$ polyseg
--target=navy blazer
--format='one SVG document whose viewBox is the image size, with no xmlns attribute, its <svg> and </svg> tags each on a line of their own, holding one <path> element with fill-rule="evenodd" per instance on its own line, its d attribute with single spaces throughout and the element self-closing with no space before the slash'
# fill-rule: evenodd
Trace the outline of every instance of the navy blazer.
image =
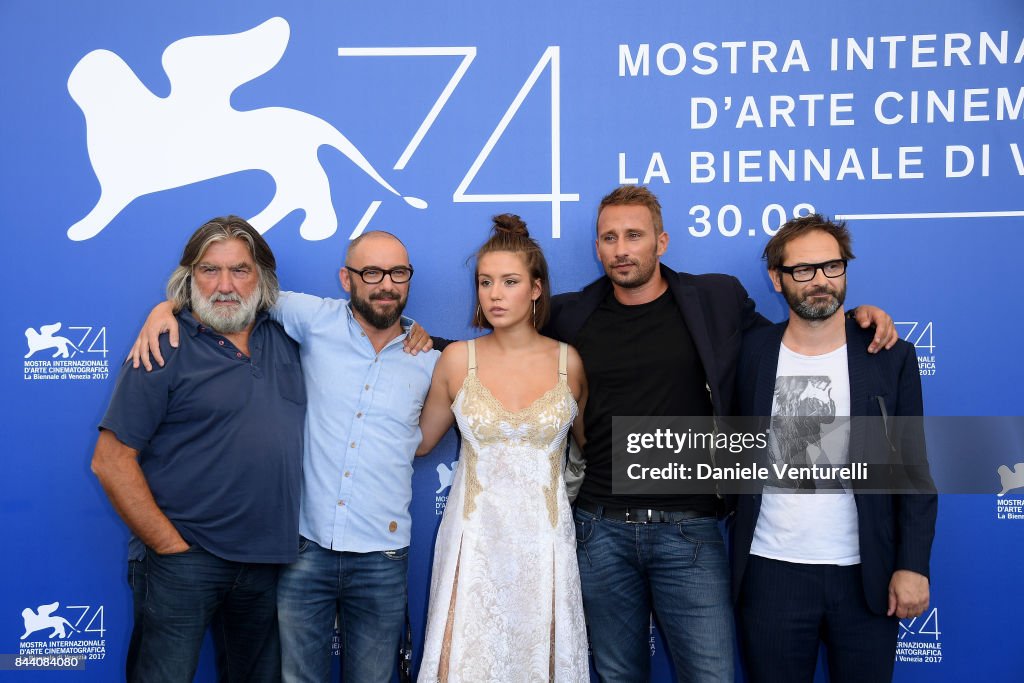
<svg viewBox="0 0 1024 683">
<path fill-rule="evenodd" d="M 740 282 L 733 276 L 718 274 L 695 275 L 677 272 L 660 263 L 661 275 L 666 281 L 691 335 L 705 371 L 715 415 L 732 415 L 733 407 L 736 365 L 744 334 L 748 329 L 771 324 L 768 320 L 755 311 L 755 305 Z M 584 324 L 612 290 L 612 282 L 603 276 L 580 291 L 558 295 L 551 299 L 551 317 L 541 334 L 575 345 L 576 339 Z"/>
<path fill-rule="evenodd" d="M 884 615 L 888 606 L 888 587 L 894 570 L 905 569 L 929 576 L 929 564 L 937 511 L 937 496 L 933 493 L 909 494 L 855 493 L 864 595 L 870 610 Z M 881 416 L 880 396 L 890 417 L 923 415 L 922 388 L 915 350 L 912 344 L 900 339 L 892 349 L 869 355 L 867 348 L 873 339 L 874 329 L 861 329 L 855 321 L 847 319 L 846 324 L 851 416 Z M 787 322 L 753 331 L 744 340 L 737 374 L 739 415 L 771 416 L 780 346 Z M 731 544 L 732 591 L 734 602 L 738 596 L 760 508 L 761 494 L 745 494 L 737 497 Z M 853 423 L 850 437 L 850 462 L 867 462 L 866 451 L 884 447 L 862 423 Z M 934 490 L 923 449 L 923 434 L 904 434 L 906 444 L 920 444 L 911 472 L 921 490 Z M 907 446 L 908 453 L 916 446 Z M 921 428 L 918 422 L 912 429 Z"/>
</svg>

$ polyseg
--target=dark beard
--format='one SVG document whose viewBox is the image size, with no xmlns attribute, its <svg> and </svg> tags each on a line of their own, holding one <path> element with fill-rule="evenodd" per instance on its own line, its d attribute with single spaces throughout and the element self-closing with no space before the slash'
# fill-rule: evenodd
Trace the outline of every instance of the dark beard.
<svg viewBox="0 0 1024 683">
<path fill-rule="evenodd" d="M 641 263 L 635 264 L 637 270 L 630 276 L 624 279 L 621 276 L 613 275 L 610 268 L 606 268 L 606 275 L 616 284 L 625 289 L 632 289 L 641 287 L 647 284 L 653 278 L 654 272 L 657 267 L 657 260 L 647 264 Z"/>
<path fill-rule="evenodd" d="M 357 292 L 353 290 L 350 302 L 353 308 L 360 314 L 362 318 L 374 328 L 383 330 L 391 327 L 399 320 L 404 309 L 405 303 L 399 296 L 392 297 L 382 293 L 371 295 L 369 300 L 362 298 Z M 380 312 L 372 306 L 371 300 L 392 300 L 398 302 L 393 311 L 389 313 Z"/>
</svg>

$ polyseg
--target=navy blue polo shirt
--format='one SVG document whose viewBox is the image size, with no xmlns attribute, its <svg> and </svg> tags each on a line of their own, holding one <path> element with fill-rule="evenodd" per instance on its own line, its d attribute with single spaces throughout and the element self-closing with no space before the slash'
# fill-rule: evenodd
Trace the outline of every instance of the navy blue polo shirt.
<svg viewBox="0 0 1024 683">
<path fill-rule="evenodd" d="M 297 344 L 264 313 L 258 315 L 249 339 L 250 357 L 242 353 L 226 338 L 204 326 L 186 310 L 177 315 L 181 333 L 179 348 L 171 348 L 165 334 L 160 340 L 165 365 L 149 372 L 126 363 L 120 370 L 112 399 L 100 427 L 112 431 L 121 442 L 140 452 L 139 462 L 156 502 L 184 539 L 225 560 L 261 563 L 287 563 L 296 560 L 298 544 L 298 522 L 303 436 L 306 397 Z"/>
</svg>

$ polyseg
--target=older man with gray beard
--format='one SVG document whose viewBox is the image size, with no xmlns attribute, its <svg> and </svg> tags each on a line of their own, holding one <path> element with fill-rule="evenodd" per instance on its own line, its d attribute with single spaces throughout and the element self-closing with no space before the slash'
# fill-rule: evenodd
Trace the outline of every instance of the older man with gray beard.
<svg viewBox="0 0 1024 683">
<path fill-rule="evenodd" d="M 113 505 L 132 532 L 129 553 L 129 580 L 135 592 L 135 622 L 126 669 L 127 680 L 179 681 L 193 679 L 204 634 L 215 619 L 221 672 L 229 680 L 263 681 L 280 679 L 280 652 L 276 622 L 276 588 L 279 566 L 296 560 L 303 432 L 306 399 L 297 346 L 266 313 L 279 296 L 275 259 L 264 239 L 243 219 L 232 216 L 210 220 L 192 235 L 166 288 L 182 332 L 177 349 L 161 338 L 164 365 L 151 372 L 123 366 L 101 429 L 91 465 Z"/>
</svg>

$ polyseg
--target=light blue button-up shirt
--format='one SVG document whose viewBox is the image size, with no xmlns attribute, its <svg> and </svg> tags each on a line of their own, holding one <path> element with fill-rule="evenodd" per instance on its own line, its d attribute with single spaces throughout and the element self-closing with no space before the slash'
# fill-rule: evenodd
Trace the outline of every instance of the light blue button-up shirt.
<svg viewBox="0 0 1024 683">
<path fill-rule="evenodd" d="M 404 332 L 377 353 L 345 301 L 283 291 L 271 314 L 299 344 L 307 396 L 299 533 L 322 547 L 340 551 L 365 552 L 397 549 L 409 545 L 411 526 L 410 508 L 414 453 L 421 440 L 419 418 L 439 352 L 433 351 L 412 356 L 403 351 Z M 406 330 L 412 321 L 403 317 L 402 324 Z"/>
</svg>

